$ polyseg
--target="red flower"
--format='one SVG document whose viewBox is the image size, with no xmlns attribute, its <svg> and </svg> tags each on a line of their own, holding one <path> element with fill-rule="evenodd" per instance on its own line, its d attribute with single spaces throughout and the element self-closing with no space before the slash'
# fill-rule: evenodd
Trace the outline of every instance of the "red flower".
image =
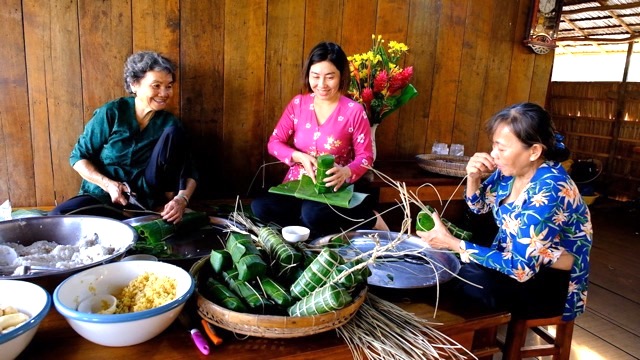
<svg viewBox="0 0 640 360">
<path fill-rule="evenodd" d="M 373 91 L 378 93 L 383 91 L 386 89 L 389 78 L 386 70 L 379 71 L 375 78 L 374 81 Z"/>
<path fill-rule="evenodd" d="M 409 66 L 401 71 L 402 72 L 397 73 L 391 78 L 389 86 L 389 94 L 391 95 L 400 90 L 404 89 L 404 87 L 408 85 L 411 78 L 413 74 L 413 67 Z"/>
<path fill-rule="evenodd" d="M 374 98 L 374 91 L 370 88 L 367 87 L 362 90 L 362 99 L 364 103 L 369 109 L 370 105 Z"/>
</svg>

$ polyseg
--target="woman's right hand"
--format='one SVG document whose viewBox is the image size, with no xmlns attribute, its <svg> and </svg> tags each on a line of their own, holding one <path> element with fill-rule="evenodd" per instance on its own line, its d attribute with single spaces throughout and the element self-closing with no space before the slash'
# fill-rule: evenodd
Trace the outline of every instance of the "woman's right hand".
<svg viewBox="0 0 640 360">
<path fill-rule="evenodd" d="M 106 190 L 109 194 L 111 198 L 112 203 L 117 204 L 124 206 L 128 203 L 128 199 L 125 193 L 129 190 L 126 185 L 120 182 L 109 180 L 106 186 Z"/>
<path fill-rule="evenodd" d="M 301 164 L 305 170 L 307 174 L 312 180 L 314 184 L 316 183 L 315 174 L 315 170 L 317 166 L 317 159 L 309 154 L 304 153 L 300 151 L 295 151 L 292 155 L 292 159 L 293 161 Z"/>
<path fill-rule="evenodd" d="M 481 180 L 483 173 L 488 173 L 492 172 L 496 169 L 496 165 L 494 160 L 489 153 L 475 153 L 469 160 L 466 166 L 466 171 L 468 179 L 473 180 Z"/>
</svg>

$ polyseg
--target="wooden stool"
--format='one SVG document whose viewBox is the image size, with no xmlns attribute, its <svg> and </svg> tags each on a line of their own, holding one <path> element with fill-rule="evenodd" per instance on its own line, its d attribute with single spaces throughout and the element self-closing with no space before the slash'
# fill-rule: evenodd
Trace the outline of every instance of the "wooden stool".
<svg viewBox="0 0 640 360">
<path fill-rule="evenodd" d="M 573 320 L 567 322 L 563 321 L 561 316 L 556 317 L 525 320 L 521 319 L 511 319 L 507 329 L 507 333 L 503 349 L 504 359 L 512 360 L 521 359 L 538 356 L 553 356 L 553 360 L 568 360 L 570 355 L 571 344 L 574 324 Z M 548 344 L 542 345 L 526 346 L 526 341 L 529 328 Z M 556 325 L 556 331 L 555 337 L 548 332 L 544 326 Z"/>
</svg>

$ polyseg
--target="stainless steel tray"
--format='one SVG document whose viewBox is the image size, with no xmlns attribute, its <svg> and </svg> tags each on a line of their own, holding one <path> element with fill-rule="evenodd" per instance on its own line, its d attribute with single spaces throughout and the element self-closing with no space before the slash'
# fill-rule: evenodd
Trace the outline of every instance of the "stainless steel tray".
<svg viewBox="0 0 640 360">
<path fill-rule="evenodd" d="M 418 237 L 408 234 L 371 230 L 361 230 L 342 234 L 342 238 L 348 240 L 349 244 L 335 249 L 345 260 L 349 260 L 360 254 L 368 252 L 377 246 L 385 246 L 402 235 L 402 239 L 392 251 L 399 256 L 385 256 L 385 258 L 377 258 L 373 265 L 368 266 L 373 274 L 368 278 L 368 284 L 388 288 L 408 289 L 429 287 L 449 280 L 460 270 L 460 263 L 456 256 L 450 252 L 433 250 Z M 326 244 L 338 235 L 330 235 L 311 241 L 312 245 Z M 404 261 L 404 253 L 420 251 L 421 257 L 411 257 Z"/>
<path fill-rule="evenodd" d="M 210 216 L 209 219 L 209 224 L 195 230 L 184 233 L 177 233 L 171 235 L 164 240 L 167 247 L 167 256 L 160 260 L 171 262 L 174 260 L 196 260 L 210 254 L 212 249 L 224 249 L 228 228 L 231 223 L 228 219 Z M 162 218 L 156 215 L 147 215 L 121 221 L 126 224 L 134 226 Z M 145 253 L 143 252 L 131 252 L 134 253 Z"/>
</svg>

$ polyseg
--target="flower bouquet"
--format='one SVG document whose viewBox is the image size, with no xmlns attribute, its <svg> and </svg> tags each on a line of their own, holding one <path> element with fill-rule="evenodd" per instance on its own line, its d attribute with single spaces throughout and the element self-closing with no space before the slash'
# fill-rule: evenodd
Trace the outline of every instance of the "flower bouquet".
<svg viewBox="0 0 640 360">
<path fill-rule="evenodd" d="M 351 79 L 348 95 L 364 106 L 371 126 L 377 125 L 387 116 L 417 95 L 417 90 L 409 83 L 413 75 L 413 66 L 402 68 L 397 64 L 400 57 L 409 50 L 406 44 L 390 41 L 387 50 L 383 47 L 384 41 L 380 35 L 372 35 L 373 47 L 366 53 L 353 55 L 348 57 L 350 65 Z"/>
</svg>

